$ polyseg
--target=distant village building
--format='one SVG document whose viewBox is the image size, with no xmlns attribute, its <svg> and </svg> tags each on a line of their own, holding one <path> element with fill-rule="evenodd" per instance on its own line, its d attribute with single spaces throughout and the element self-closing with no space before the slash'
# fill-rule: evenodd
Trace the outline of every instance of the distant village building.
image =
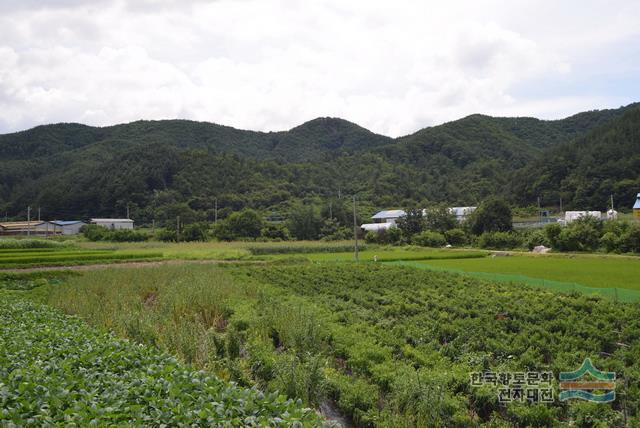
<svg viewBox="0 0 640 428">
<path fill-rule="evenodd" d="M 466 207 L 453 207 L 449 208 L 449 211 L 455 216 L 458 221 L 458 222 L 462 222 L 466 221 L 471 214 L 475 211 L 477 207 L 475 206 L 468 206 Z"/>
<path fill-rule="evenodd" d="M 638 192 L 636 201 L 633 207 L 633 215 L 635 219 L 640 220 L 640 192 L 639 194 Z"/>
<path fill-rule="evenodd" d="M 566 211 L 565 216 L 563 222 L 567 224 L 578 219 L 585 217 L 591 217 L 600 220 L 602 219 L 602 213 L 599 211 Z"/>
<path fill-rule="evenodd" d="M 374 221 L 374 223 L 363 224 L 360 226 L 363 230 L 368 231 L 377 231 L 386 230 L 393 227 L 396 227 L 396 223 L 398 219 L 406 215 L 406 212 L 403 210 L 384 210 L 386 211 L 381 211 L 371 217 Z"/>
<path fill-rule="evenodd" d="M 53 232 L 57 234 L 68 235 L 74 235 L 79 234 L 82 226 L 86 225 L 86 223 L 82 221 L 76 220 L 66 221 L 54 220 L 56 221 L 45 222 L 51 225 Z"/>
<path fill-rule="evenodd" d="M 94 218 L 90 220 L 90 224 L 95 224 L 112 230 L 119 229 L 134 229 L 134 221 L 130 219 L 124 219 L 102 218 Z"/>
<path fill-rule="evenodd" d="M 609 220 L 617 220 L 618 216 L 618 212 L 617 211 L 613 209 L 609 209 L 606 214 L 606 219 Z"/>
<path fill-rule="evenodd" d="M 40 221 L 33 221 L 29 222 L 4 222 L 0 223 L 0 236 L 32 235 L 39 235 L 40 233 L 38 227 L 44 223 Z"/>
</svg>

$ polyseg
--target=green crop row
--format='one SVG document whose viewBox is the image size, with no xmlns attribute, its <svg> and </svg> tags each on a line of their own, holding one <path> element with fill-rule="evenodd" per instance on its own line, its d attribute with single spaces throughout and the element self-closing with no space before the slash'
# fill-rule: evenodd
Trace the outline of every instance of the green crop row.
<svg viewBox="0 0 640 428">
<path fill-rule="evenodd" d="M 341 244 L 337 245 L 325 244 L 327 245 L 274 245 L 250 246 L 246 249 L 253 255 L 287 254 L 297 254 L 320 253 L 329 253 L 348 252 L 354 250 L 354 246 Z M 361 250 L 365 250 L 365 246 L 361 246 Z"/>
<path fill-rule="evenodd" d="M 278 394 L 265 394 L 254 389 L 246 389 L 185 367 L 174 359 L 151 348 L 136 345 L 93 330 L 78 319 L 64 315 L 52 309 L 5 294 L 0 294 L 0 409 L 0 425 L 27 427 L 56 426 L 277 426 L 317 426 L 321 423 L 315 413 Z"/>
<path fill-rule="evenodd" d="M 81 257 L 90 255 L 97 256 L 114 254 L 114 251 L 102 251 L 87 250 L 83 251 L 57 251 L 41 253 L 30 253 L 32 252 L 24 253 L 20 252 L 2 253 L 0 255 L 0 264 L 5 260 L 16 260 L 20 259 L 27 260 L 31 259 L 60 258 L 71 256 L 76 256 Z"/>
<path fill-rule="evenodd" d="M 45 256 L 6 258 L 0 259 L 0 267 L 26 266 L 35 265 L 47 265 L 51 266 L 60 265 L 64 265 L 81 264 L 89 262 L 115 261 L 122 260 L 141 260 L 158 259 L 163 257 L 162 253 L 121 253 L 77 254 L 73 253 L 59 256 Z"/>
<path fill-rule="evenodd" d="M 60 242 L 51 240 L 35 239 L 0 239 L 0 249 L 19 249 L 42 248 L 61 248 L 68 247 L 71 245 L 66 242 Z"/>
</svg>

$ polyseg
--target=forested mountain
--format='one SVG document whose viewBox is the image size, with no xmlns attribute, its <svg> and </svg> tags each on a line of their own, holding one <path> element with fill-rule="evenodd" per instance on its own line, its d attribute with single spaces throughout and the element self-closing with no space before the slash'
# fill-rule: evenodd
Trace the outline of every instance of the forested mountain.
<svg viewBox="0 0 640 428">
<path fill-rule="evenodd" d="M 604 210 L 607 206 L 611 194 L 618 203 L 629 206 L 633 203 L 635 195 L 640 192 L 640 108 L 636 107 L 625 112 L 623 116 L 609 122 L 568 143 L 555 146 L 525 167 L 515 173 L 510 192 L 518 203 L 525 203 L 532 200 L 539 195 L 546 204 L 559 203 L 560 197 L 568 206 L 587 207 Z"/>
<path fill-rule="evenodd" d="M 0 135 L 0 209 L 11 217 L 23 216 L 27 205 L 41 206 L 47 217 L 123 216 L 128 205 L 138 222 L 175 218 L 176 213 L 196 219 L 210 218 L 215 198 L 223 213 L 249 206 L 265 211 L 285 212 L 294 201 L 323 201 L 356 192 L 364 207 L 406 206 L 436 202 L 470 205 L 491 194 L 502 195 L 520 205 L 532 204 L 540 194 L 548 204 L 563 196 L 566 206 L 602 209 L 610 192 L 624 204 L 638 192 L 638 143 L 640 107 L 636 104 L 618 109 L 587 112 L 552 122 L 529 118 L 497 118 L 474 115 L 395 139 L 378 135 L 345 120 L 321 117 L 287 131 L 266 133 L 240 130 L 215 124 L 182 120 L 142 121 L 102 128 L 73 124 L 47 125 L 12 134 Z"/>
</svg>

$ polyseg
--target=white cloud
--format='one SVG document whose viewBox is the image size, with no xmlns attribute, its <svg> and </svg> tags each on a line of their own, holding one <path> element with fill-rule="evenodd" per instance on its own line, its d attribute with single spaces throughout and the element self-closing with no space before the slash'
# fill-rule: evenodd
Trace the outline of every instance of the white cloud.
<svg viewBox="0 0 640 428">
<path fill-rule="evenodd" d="M 513 88 L 581 73 L 580 65 L 639 37 L 638 8 L 634 2 L 621 3 L 616 9 L 598 2 L 556 6 L 557 2 L 522 2 L 506 7 L 498 2 L 454 2 L 450 5 L 430 5 L 425 2 L 402 0 L 391 4 L 378 0 L 296 2 L 281 0 L 233 0 L 203 1 L 149 0 L 134 3 L 121 0 L 102 0 L 91 3 L 67 0 L 50 3 L 31 1 L 12 8 L 0 2 L 0 133 L 41 124 L 68 120 L 102 126 L 139 119 L 185 118 L 210 121 L 248 129 L 277 130 L 290 128 L 318 116 L 340 116 L 387 135 L 400 135 L 472 113 L 535 115 L 555 118 L 581 110 L 620 105 L 633 99 L 592 93 L 586 86 L 583 94 L 565 93 L 537 97 L 516 95 Z"/>
</svg>

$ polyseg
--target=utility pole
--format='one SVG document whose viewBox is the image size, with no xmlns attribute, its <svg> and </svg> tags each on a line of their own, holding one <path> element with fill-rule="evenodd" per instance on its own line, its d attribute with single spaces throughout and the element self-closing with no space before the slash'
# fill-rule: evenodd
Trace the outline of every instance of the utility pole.
<svg viewBox="0 0 640 428">
<path fill-rule="evenodd" d="M 38 220 L 40 223 L 41 219 L 41 209 L 42 208 L 38 207 Z"/>
<path fill-rule="evenodd" d="M 356 197 L 354 194 L 353 199 L 353 215 L 354 229 L 355 251 L 355 259 L 357 263 L 359 260 L 358 237 L 357 223 L 356 210 Z"/>
<path fill-rule="evenodd" d="M 540 198 L 539 195 L 537 199 L 538 211 L 539 219 L 539 223 L 542 223 L 542 214 L 540 202 Z"/>
<path fill-rule="evenodd" d="M 177 216 L 176 223 L 176 242 L 179 242 L 180 240 L 180 216 Z"/>
<path fill-rule="evenodd" d="M 31 208 L 32 207 L 28 206 L 27 213 L 27 235 L 30 236 L 30 224 L 31 212 Z"/>
<path fill-rule="evenodd" d="M 564 212 L 563 211 L 563 208 L 562 197 L 560 197 L 560 213 Z"/>
<path fill-rule="evenodd" d="M 613 194 L 610 195 L 611 205 L 611 209 L 613 212 L 614 208 Z"/>
<path fill-rule="evenodd" d="M 127 202 L 126 210 L 126 214 L 127 212 L 126 217 L 128 219 L 130 219 L 130 216 L 129 205 Z"/>
</svg>

